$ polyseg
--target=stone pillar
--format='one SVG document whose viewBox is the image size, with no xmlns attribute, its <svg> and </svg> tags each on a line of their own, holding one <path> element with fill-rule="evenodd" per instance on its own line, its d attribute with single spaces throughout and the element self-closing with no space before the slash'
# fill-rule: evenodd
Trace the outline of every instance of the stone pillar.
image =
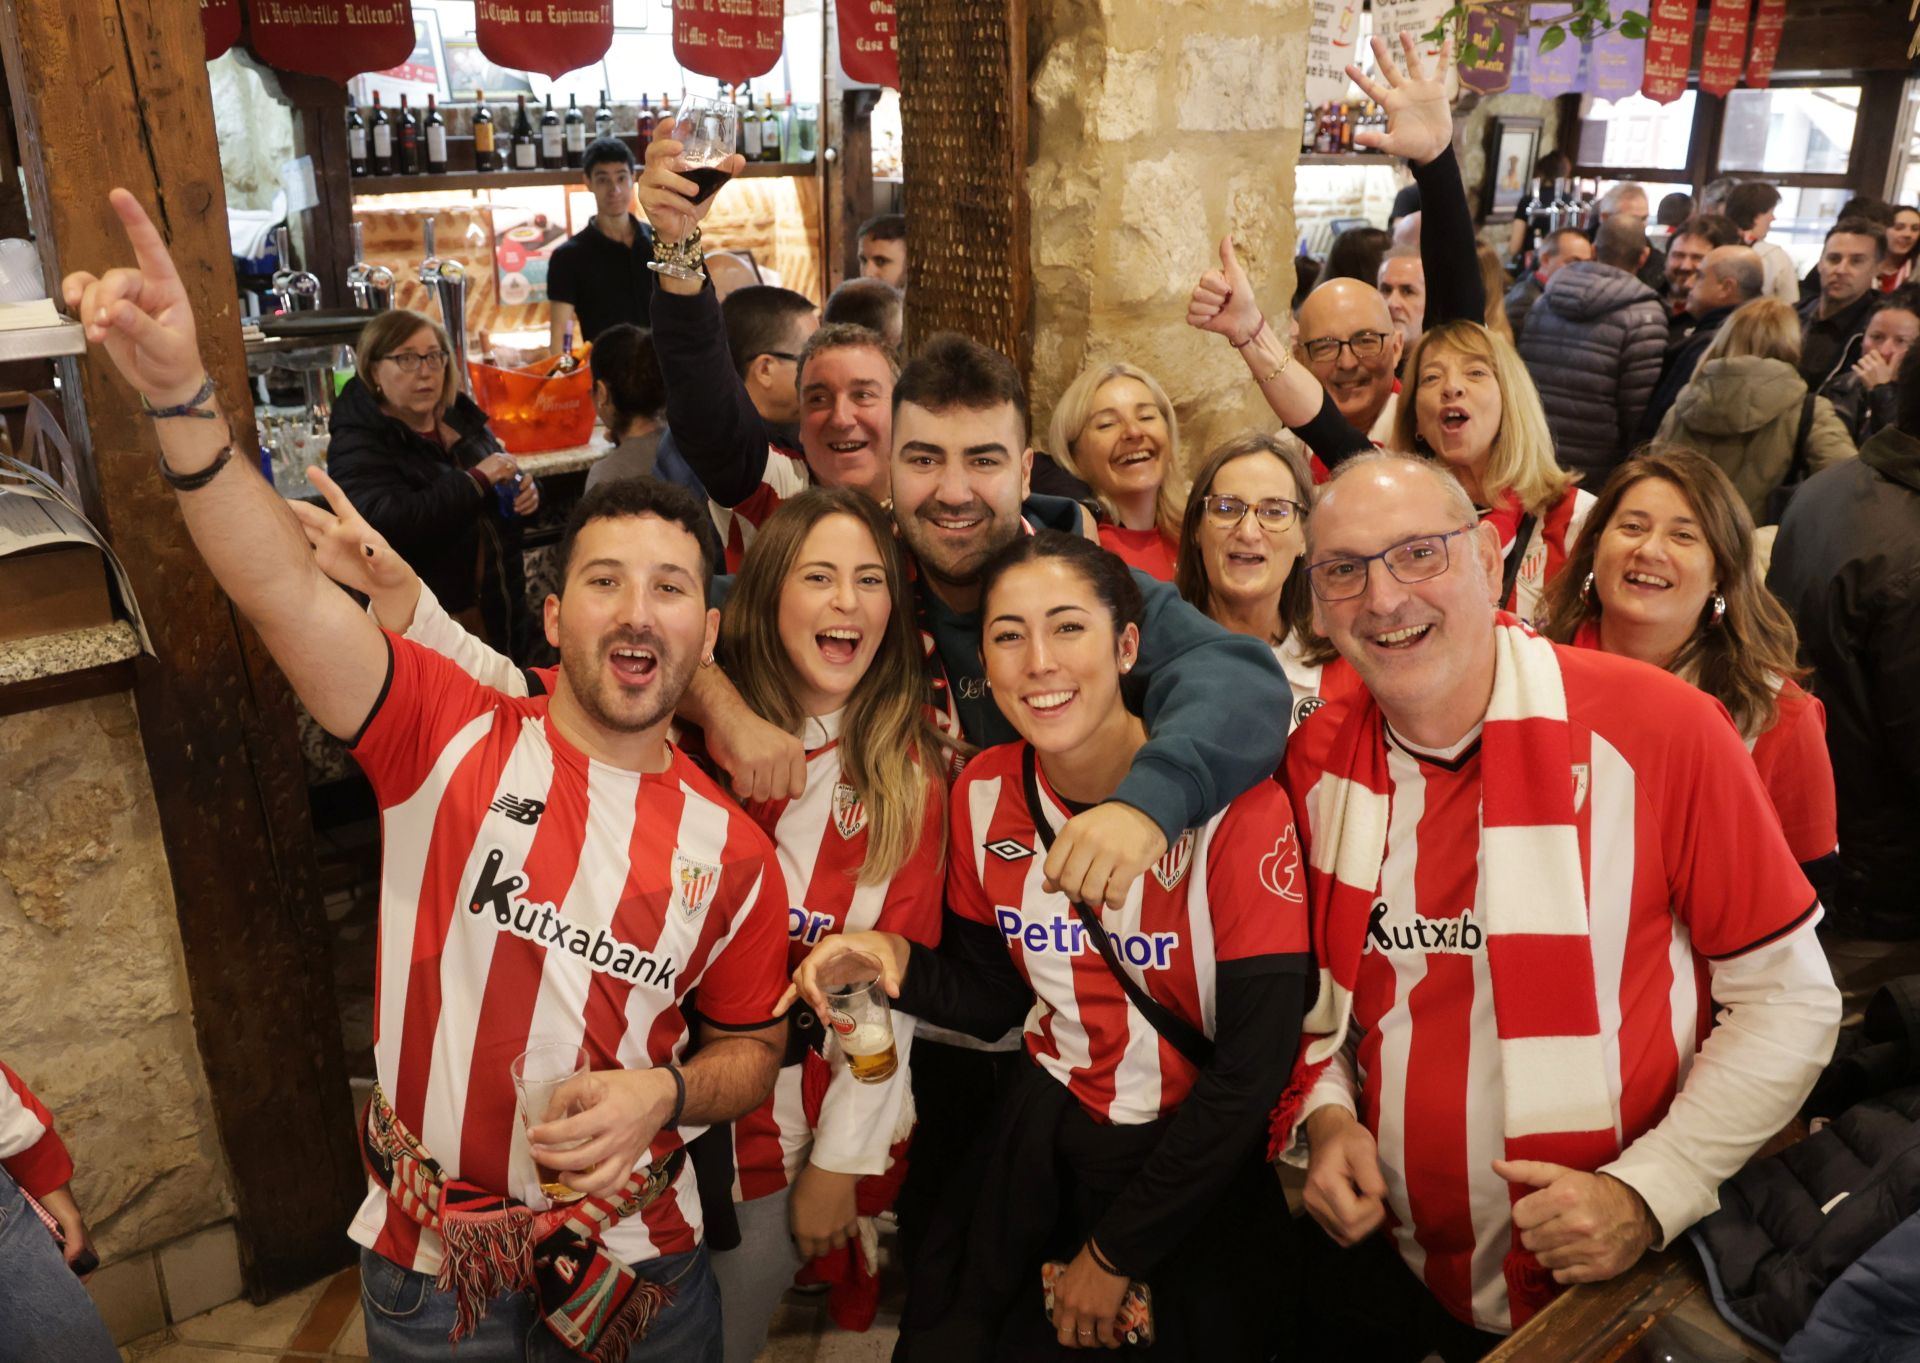
<svg viewBox="0 0 1920 1363">
<path fill-rule="evenodd" d="M 1186 298 L 1199 274 L 1218 261 L 1218 242 L 1229 230 L 1271 320 L 1284 328 L 1291 298 L 1296 227 L 1291 205 L 1301 123 L 1310 0 L 1226 0 L 1173 4 L 1163 0 L 1032 0 L 1029 175 L 1033 280 L 1031 383 L 1036 433 L 1044 433 L 1055 399 L 1085 366 L 1124 359 L 1154 374 L 1175 401 L 1181 428 L 1181 462 L 1189 470 L 1215 445 L 1249 427 L 1270 430 L 1278 426 L 1238 358 L 1221 339 L 1185 325 Z"/>
</svg>

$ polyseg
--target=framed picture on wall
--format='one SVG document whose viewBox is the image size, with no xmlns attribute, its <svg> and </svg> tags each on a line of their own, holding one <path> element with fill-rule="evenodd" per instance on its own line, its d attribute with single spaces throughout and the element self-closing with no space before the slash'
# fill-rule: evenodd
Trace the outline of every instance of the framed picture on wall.
<svg viewBox="0 0 1920 1363">
<path fill-rule="evenodd" d="M 1526 195 L 1542 138 L 1543 120 L 1539 118 L 1499 115 L 1492 119 L 1489 126 L 1482 197 L 1482 218 L 1512 214 Z"/>
</svg>

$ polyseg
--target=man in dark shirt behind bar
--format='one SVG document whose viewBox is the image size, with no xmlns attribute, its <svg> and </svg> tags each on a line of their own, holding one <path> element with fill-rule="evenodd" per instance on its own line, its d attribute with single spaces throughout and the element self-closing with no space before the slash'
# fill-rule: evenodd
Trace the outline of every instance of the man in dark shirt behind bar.
<svg viewBox="0 0 1920 1363">
<path fill-rule="evenodd" d="M 583 174 L 596 200 L 596 215 L 586 227 L 552 253 L 547 284 L 550 307 L 550 351 L 559 352 L 568 322 L 577 318 L 576 344 L 593 341 L 606 328 L 624 322 L 647 328 L 655 277 L 647 264 L 652 258 L 652 230 L 632 213 L 635 161 L 631 150 L 617 137 L 601 137 L 589 145 L 583 157 Z"/>
</svg>

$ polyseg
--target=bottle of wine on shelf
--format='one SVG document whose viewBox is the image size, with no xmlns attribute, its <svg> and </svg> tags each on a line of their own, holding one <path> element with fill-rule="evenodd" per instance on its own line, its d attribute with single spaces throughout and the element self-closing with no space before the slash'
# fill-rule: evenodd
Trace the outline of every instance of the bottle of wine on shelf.
<svg viewBox="0 0 1920 1363">
<path fill-rule="evenodd" d="M 638 138 L 641 144 L 641 153 L 643 157 L 646 145 L 652 140 L 655 128 L 655 118 L 647 97 L 643 93 L 636 123 Z"/>
<path fill-rule="evenodd" d="M 378 176 L 390 175 L 393 170 L 393 129 L 388 114 L 381 105 L 380 94 L 376 89 L 373 93 L 373 111 L 370 123 L 371 142 L 370 165 L 371 174 Z"/>
<path fill-rule="evenodd" d="M 512 168 L 516 171 L 534 170 L 538 167 L 537 141 L 526 108 L 526 98 L 524 94 L 518 96 L 518 109 L 512 135 Z"/>
<path fill-rule="evenodd" d="M 490 172 L 501 168 L 496 148 L 494 119 L 485 101 L 483 90 L 476 90 L 476 108 L 473 118 L 474 166 L 476 171 Z"/>
<path fill-rule="evenodd" d="M 540 163 L 543 169 L 560 169 L 564 164 L 564 137 L 560 116 L 553 110 L 551 92 L 545 98 L 545 108 L 541 118 L 540 137 Z"/>
<path fill-rule="evenodd" d="M 586 141 L 586 118 L 578 108 L 576 95 L 570 94 L 568 107 L 563 121 L 564 159 L 566 167 L 578 168 L 582 165 Z"/>
<path fill-rule="evenodd" d="M 736 118 L 741 127 L 741 151 L 746 161 L 750 163 L 761 161 L 763 153 L 763 131 L 753 105 L 749 83 L 746 95 L 744 117 Z M 737 107 L 739 103 L 737 90 L 734 101 Z"/>
<path fill-rule="evenodd" d="M 430 174 L 445 174 L 449 168 L 446 124 L 444 117 L 438 109 L 435 95 L 429 93 L 427 111 L 423 124 L 425 159 L 425 168 Z"/>
<path fill-rule="evenodd" d="M 397 120 L 395 143 L 395 172 L 404 175 L 419 174 L 419 132 L 416 118 L 408 106 L 407 97 L 404 93 L 400 97 L 400 108 Z"/>
<path fill-rule="evenodd" d="M 782 125 L 779 115 L 775 109 L 771 94 L 767 94 L 761 118 L 762 134 L 762 162 L 777 163 L 782 160 Z"/>
<path fill-rule="evenodd" d="M 370 174 L 368 138 L 366 123 L 357 106 L 350 97 L 347 121 L 350 173 L 352 177 L 363 177 Z"/>
<path fill-rule="evenodd" d="M 786 96 L 782 134 L 782 160 L 792 162 L 800 160 L 798 144 L 798 127 L 794 108 L 793 93 L 790 89 Z"/>
<path fill-rule="evenodd" d="M 599 102 L 594 112 L 594 137 L 599 138 L 614 135 L 615 122 L 606 91 L 602 89 Z"/>
</svg>

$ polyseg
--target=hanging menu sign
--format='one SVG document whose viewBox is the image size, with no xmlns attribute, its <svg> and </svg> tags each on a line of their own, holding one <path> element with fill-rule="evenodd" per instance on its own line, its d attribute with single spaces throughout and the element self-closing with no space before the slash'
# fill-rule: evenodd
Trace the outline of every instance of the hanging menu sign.
<svg viewBox="0 0 1920 1363">
<path fill-rule="evenodd" d="M 1306 101 L 1316 108 L 1330 102 L 1336 103 L 1346 98 L 1350 83 L 1344 69 L 1350 64 L 1358 64 L 1360 59 L 1356 49 L 1362 0 L 1315 0 L 1306 59 Z"/>
<path fill-rule="evenodd" d="M 1458 67 L 1460 84 L 1485 96 L 1506 91 L 1512 82 L 1514 54 L 1517 46 L 1518 25 L 1505 13 L 1496 17 L 1483 10 L 1475 9 L 1469 15 L 1465 42 L 1477 48 L 1475 59 L 1471 64 L 1461 61 Z"/>
<path fill-rule="evenodd" d="M 1643 43 L 1623 36 L 1615 29 L 1595 37 L 1588 46 L 1588 73 L 1584 87 L 1594 95 L 1614 102 L 1627 97 L 1643 87 L 1643 64 L 1647 56 L 1647 49 Z"/>
<path fill-rule="evenodd" d="M 204 32 L 206 60 L 212 61 L 230 49 L 239 37 L 241 26 L 240 0 L 199 0 L 200 12 Z"/>
<path fill-rule="evenodd" d="M 835 5 L 841 67 L 852 81 L 898 89 L 900 85 L 895 0 L 839 0 Z"/>
<path fill-rule="evenodd" d="M 1700 88 L 1710 94 L 1723 97 L 1738 84 L 1745 61 L 1750 0 L 1712 0 L 1703 46 L 1700 74 Z"/>
<path fill-rule="evenodd" d="M 263 61 L 278 70 L 317 75 L 341 82 L 361 73 L 386 70 L 406 60 L 415 47 L 415 30 L 409 0 L 245 0 L 250 48 Z"/>
<path fill-rule="evenodd" d="M 1647 98 L 1662 104 L 1676 101 L 1686 91 L 1695 13 L 1694 0 L 1652 0 L 1648 14 L 1649 27 L 1644 50 L 1644 75 L 1640 90 Z"/>
<path fill-rule="evenodd" d="M 609 50 L 613 33 L 612 0 L 477 0 L 475 7 L 475 37 L 482 54 L 500 68 L 537 72 L 552 78 L 599 61 Z"/>
<path fill-rule="evenodd" d="M 1549 98 L 1577 90 L 1581 79 L 1583 48 L 1579 40 L 1564 40 L 1551 50 L 1542 50 L 1546 29 L 1537 29 L 1532 32 L 1531 43 L 1532 49 L 1529 64 L 1529 92 L 1534 95 Z"/>
<path fill-rule="evenodd" d="M 1397 34 L 1410 31 L 1417 38 L 1439 27 L 1450 8 L 1448 0 L 1373 0 L 1374 34 L 1385 41 L 1391 60 L 1397 64 L 1404 61 L 1404 54 Z M 1430 71 L 1436 67 L 1441 50 L 1441 42 L 1416 42 L 1416 50 Z M 1445 72 L 1445 89 L 1450 102 L 1457 95 L 1459 82 L 1457 65 Z"/>
<path fill-rule="evenodd" d="M 781 56 L 784 0 L 673 0 L 673 43 L 676 60 L 686 69 L 733 85 L 763 74 L 772 68 Z"/>
<path fill-rule="evenodd" d="M 1748 63 L 1746 85 L 1751 88 L 1764 88 L 1768 86 L 1781 43 L 1786 11 L 1786 0 L 1758 0 L 1753 22 L 1751 51 Z"/>
</svg>

